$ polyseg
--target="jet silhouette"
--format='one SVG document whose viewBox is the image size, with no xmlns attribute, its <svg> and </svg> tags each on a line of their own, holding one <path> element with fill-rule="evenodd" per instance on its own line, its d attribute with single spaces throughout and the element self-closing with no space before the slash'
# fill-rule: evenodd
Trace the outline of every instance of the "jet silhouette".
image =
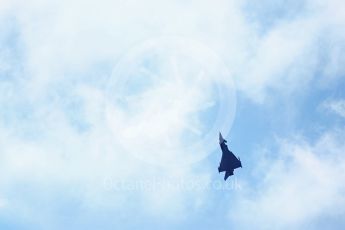
<svg viewBox="0 0 345 230">
<path fill-rule="evenodd" d="M 240 159 L 238 158 L 228 149 L 227 142 L 222 136 L 220 132 L 219 135 L 219 142 L 222 152 L 222 156 L 221 160 L 220 165 L 218 168 L 219 173 L 225 171 L 224 181 L 225 179 L 226 181 L 228 177 L 232 175 L 233 175 L 234 169 L 241 167 L 242 169 L 242 165 Z"/>
</svg>

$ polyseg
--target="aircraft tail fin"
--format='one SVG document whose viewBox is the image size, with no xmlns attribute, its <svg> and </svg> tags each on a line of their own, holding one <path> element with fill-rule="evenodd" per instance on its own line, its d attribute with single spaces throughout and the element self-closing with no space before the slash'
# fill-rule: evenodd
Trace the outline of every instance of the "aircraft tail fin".
<svg viewBox="0 0 345 230">
<path fill-rule="evenodd" d="M 220 144 L 224 142 L 226 143 L 227 142 L 223 137 L 220 131 L 219 134 L 219 142 Z"/>
</svg>

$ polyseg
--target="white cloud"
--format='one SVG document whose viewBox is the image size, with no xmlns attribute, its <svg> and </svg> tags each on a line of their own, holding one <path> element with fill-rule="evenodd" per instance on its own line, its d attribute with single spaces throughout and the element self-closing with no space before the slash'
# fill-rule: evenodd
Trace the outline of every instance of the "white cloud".
<svg viewBox="0 0 345 230">
<path fill-rule="evenodd" d="M 345 134 L 342 130 L 326 133 L 315 143 L 313 144 L 301 141 L 300 138 L 296 141 L 286 140 L 281 141 L 279 151 L 270 155 L 262 155 L 256 169 L 259 173 L 258 177 L 259 184 L 256 186 L 257 190 L 253 190 L 254 187 L 249 185 L 244 188 L 243 193 L 237 199 L 235 205 L 231 203 L 231 210 L 230 215 L 233 222 L 238 226 L 246 228 L 250 228 L 254 226 L 259 229 L 276 228 L 282 229 L 299 228 L 305 226 L 313 226 L 317 223 L 317 219 L 321 216 L 330 218 L 344 215 L 345 211 L 344 207 L 345 203 L 344 195 L 345 191 L 344 181 L 345 163 L 344 157 L 345 147 L 343 140 Z"/>
<path fill-rule="evenodd" d="M 344 75 L 344 60 L 343 56 L 345 32 L 339 28 L 344 26 L 343 14 L 339 10 L 344 8 L 344 3 L 340 1 L 322 2 L 307 1 L 295 14 L 295 16 L 286 18 L 276 15 L 276 22 L 262 33 L 255 27 L 250 27 L 257 23 L 247 25 L 252 37 L 247 37 L 247 43 L 252 46 L 246 47 L 245 51 L 252 50 L 248 55 L 239 68 L 240 73 L 236 73 L 239 88 L 252 99 L 257 102 L 265 102 L 265 100 L 270 100 L 270 91 L 279 92 L 280 95 L 295 93 L 296 90 L 300 90 L 306 88 L 313 80 L 320 83 L 321 87 L 328 85 Z M 266 22 L 266 15 L 263 15 L 261 19 L 263 24 L 271 22 Z M 276 1 L 268 1 L 271 7 L 276 5 Z M 287 11 L 289 7 L 289 2 L 285 2 Z M 280 4 L 275 7 L 279 8 Z"/>
<path fill-rule="evenodd" d="M 316 60 L 314 42 L 318 35 L 318 27 L 314 24 L 319 23 L 313 18 L 311 19 L 300 19 L 283 23 L 270 31 L 258 40 L 256 44 L 251 57 L 249 56 L 246 64 L 247 68 L 243 68 L 241 73 L 241 79 L 238 79 L 238 84 L 240 88 L 254 100 L 258 102 L 263 102 L 266 98 L 266 90 L 271 89 L 281 90 L 281 93 L 290 92 L 306 85 L 313 76 L 313 71 L 315 68 Z M 303 29 L 303 33 L 298 32 Z"/>
<path fill-rule="evenodd" d="M 133 205 L 133 196 L 127 191 L 106 191 L 103 186 L 103 179 L 110 176 L 114 182 L 138 179 L 149 180 L 162 171 L 159 167 L 155 168 L 126 154 L 123 141 L 111 132 L 104 116 L 105 97 L 104 90 L 105 75 L 110 75 L 110 68 L 96 72 L 104 63 L 108 66 L 115 65 L 128 50 L 146 40 L 164 35 L 190 38 L 204 43 L 219 55 L 235 77 L 239 90 L 256 102 L 265 102 L 271 89 L 284 93 L 289 93 L 315 79 L 314 70 L 318 66 L 319 38 L 327 34 L 324 42 L 342 47 L 344 21 L 341 1 L 309 3 L 305 15 L 291 19 L 282 20 L 264 33 L 246 18 L 241 5 L 234 1 L 174 1 L 164 2 L 156 0 L 144 1 L 51 1 L 34 0 L 22 2 L 2 1 L 0 5 L 0 19 L 10 20 L 16 28 L 8 28 L 7 23 L 1 23 L 0 28 L 11 36 L 12 29 L 17 33 L 12 45 L 18 47 L 18 60 L 12 61 L 14 50 L 3 49 L 9 44 L 0 39 L 0 74 L 6 71 L 12 71 L 12 77 L 0 82 L 0 101 L 2 108 L 0 126 L 1 161 L 0 174 L 5 175 L 0 183 L 2 192 L 10 195 L 21 184 L 29 184 L 38 195 L 47 196 L 48 205 L 54 203 L 54 195 L 50 196 L 41 191 L 47 189 L 59 191 L 72 190 L 67 196 L 76 197 L 85 208 L 110 208 L 119 211 L 129 202 Z M 269 221 L 269 216 L 273 215 L 284 223 L 296 223 L 305 218 L 313 218 L 320 213 L 319 208 L 328 209 L 328 203 L 332 205 L 343 188 L 324 177 L 337 175 L 342 166 L 334 158 L 328 159 L 317 155 L 321 152 L 314 146 L 292 145 L 291 154 L 282 151 L 283 159 L 274 160 L 275 166 L 269 173 L 264 182 L 266 196 L 255 196 L 257 203 L 244 197 L 238 206 L 243 212 L 247 211 L 244 204 L 261 214 L 262 219 Z M 179 130 L 192 119 L 195 133 L 202 129 L 203 125 L 187 116 L 191 109 L 209 101 L 202 84 L 194 90 L 188 90 L 184 84 L 176 90 L 176 84 L 162 84 L 154 91 L 150 91 L 138 107 L 146 105 L 147 99 L 154 110 L 141 110 L 141 116 L 130 119 L 125 112 L 120 119 L 113 119 L 120 124 L 117 128 L 131 127 L 139 130 L 137 135 L 144 135 L 153 127 L 155 131 L 148 150 L 142 153 L 150 155 L 155 143 L 164 143 L 167 133 L 179 140 Z M 197 206 L 205 194 L 201 192 L 196 194 L 177 187 L 173 189 L 159 189 L 154 192 L 140 191 L 144 210 L 150 210 L 154 215 L 177 216 L 187 215 L 190 203 Z M 174 168 L 162 173 L 158 179 L 176 181 L 180 178 L 189 178 L 193 180 L 201 176 L 203 184 L 209 180 L 209 171 L 182 170 Z M 332 59 L 326 61 L 325 78 L 339 77 L 344 71 L 338 64 L 343 62 L 340 50 L 333 48 L 326 51 Z M 16 202 L 19 216 L 29 209 L 34 217 L 38 223 L 43 211 L 34 209 L 31 204 L 39 198 L 29 195 L 19 200 L 13 197 Z M 163 99 L 155 96 L 165 93 L 179 101 L 184 94 L 194 94 L 189 99 L 166 109 Z M 291 194 L 296 197 L 285 217 L 279 218 L 278 211 Z M 86 131 L 77 130 L 72 116 L 80 116 L 75 120 L 85 122 Z M 344 149 L 337 145 L 324 150 L 330 154 Z M 285 158 L 293 159 L 292 165 L 285 165 Z M 311 210 L 305 212 L 302 204 L 309 205 Z M 121 110 L 115 107 L 115 115 L 121 116 Z M 313 194 L 307 200 L 305 193 Z M 334 163 L 338 163 L 333 169 L 329 166 Z M 276 202 L 269 207 L 270 199 Z M 173 154 L 166 161 L 175 159 Z M 81 109 L 73 114 L 78 105 Z M 280 186 L 276 185 L 277 180 L 281 180 Z M 238 222 L 245 220 L 240 215 Z M 299 188 L 303 189 L 304 193 L 299 193 Z"/>
<path fill-rule="evenodd" d="M 328 100 L 322 103 L 321 107 L 334 113 L 344 118 L 345 118 L 345 100 L 339 99 L 341 100 Z"/>
<path fill-rule="evenodd" d="M 204 190 L 187 189 L 179 185 L 180 181 L 186 183 L 198 181 L 201 185 L 209 183 L 209 172 L 205 171 L 196 173 L 191 169 L 178 169 L 174 170 L 151 166 L 132 158 L 109 143 L 95 136 L 103 133 L 94 134 L 88 138 L 79 138 L 74 140 L 64 132 L 61 136 L 55 136 L 60 139 L 44 145 L 44 143 L 37 144 L 25 143 L 19 140 L 5 140 L 8 144 L 2 146 L 5 150 L 1 155 L 1 172 L 3 176 L 1 182 L 1 193 L 8 197 L 8 205 L 1 205 L 2 213 L 11 213 L 13 219 L 30 223 L 36 226 L 52 218 L 64 218 L 57 215 L 60 206 L 67 208 L 76 203 L 78 211 L 71 214 L 75 217 L 86 217 L 88 212 L 110 212 L 117 216 L 139 210 L 138 216 L 145 216 L 177 220 L 186 218 L 191 207 L 195 206 L 204 195 Z M 109 188 L 105 182 L 108 177 L 112 181 Z M 73 203 L 59 203 L 70 199 Z M 136 185 L 144 183 L 144 187 L 135 187 Z M 120 224 L 119 219 L 114 219 L 114 222 Z M 115 186 L 121 183 L 125 186 Z"/>
<path fill-rule="evenodd" d="M 6 199 L 0 198 L 0 209 L 4 208 L 5 206 L 6 208 L 7 203 Z"/>
<path fill-rule="evenodd" d="M 192 1 L 188 2 L 172 1 L 164 4 L 156 0 L 144 2 L 126 1 L 52 1 L 48 2 L 40 1 L 29 1 L 25 3 L 15 4 L 10 8 L 20 27 L 21 35 L 21 41 L 25 47 L 26 67 L 33 77 L 29 83 L 32 91 L 38 93 L 50 82 L 63 78 L 70 71 L 84 74 L 96 64 L 101 62 L 116 63 L 119 57 L 133 46 L 147 39 L 163 35 L 176 35 L 199 40 L 213 49 L 222 57 L 236 79 L 240 90 L 256 102 L 264 102 L 271 89 L 275 89 L 290 92 L 306 84 L 315 77 L 315 71 L 321 64 L 326 79 L 333 78 L 342 74 L 343 70 L 338 64 L 343 62 L 339 49 L 331 49 L 336 45 L 341 47 L 345 37 L 342 29 L 344 22 L 342 12 L 344 5 L 341 1 L 322 2 L 306 1 L 304 9 L 297 16 L 290 18 L 283 18 L 263 33 L 258 28 L 255 23 L 249 20 L 243 10 L 243 6 L 233 1 Z M 319 63 L 319 56 L 324 51 L 330 58 L 324 63 Z M 327 43 L 327 47 L 319 47 L 323 43 Z M 83 4 L 83 10 L 79 9 Z"/>
<path fill-rule="evenodd" d="M 93 87 L 87 86 L 80 86 L 68 93 L 82 101 L 84 111 L 83 118 L 90 126 L 89 130 L 81 132 L 74 128 L 62 107 L 67 103 L 64 98 L 56 97 L 35 109 L 30 122 L 34 122 L 34 127 L 33 133 L 40 132 L 38 137 L 29 136 L 24 135 L 26 127 L 22 127 L 22 121 L 17 121 L 9 127 L 2 125 L 0 131 L 0 144 L 2 148 L 0 166 L 0 174 L 4 175 L 0 183 L 1 191 L 9 197 L 9 202 L 14 206 L 4 206 L 5 211 L 14 214 L 13 218 L 22 219 L 28 218 L 35 225 L 41 223 L 42 215 L 48 219 L 54 214 L 58 204 L 55 199 L 57 194 L 61 193 L 60 199 L 74 199 L 83 211 L 75 215 L 83 215 L 90 210 L 110 210 L 116 213 L 130 212 L 133 208 L 145 210 L 145 215 L 158 216 L 174 219 L 184 218 L 189 213 L 187 207 L 194 206 L 206 191 L 187 190 L 179 185 L 180 181 L 188 182 L 197 181 L 206 185 L 209 181 L 209 173 L 205 169 L 195 173 L 193 168 L 184 168 L 160 167 L 143 162 L 129 155 L 117 138 L 111 133 L 104 117 L 104 94 Z M 107 189 L 104 181 L 107 177 L 111 179 L 112 184 L 124 183 L 131 185 L 142 182 L 157 183 L 153 189 L 140 188 L 136 189 L 116 188 Z M 30 193 L 18 197 L 16 189 L 25 185 Z M 42 201 L 41 199 L 45 200 L 46 205 L 36 207 L 33 203 Z M 163 183 L 173 184 L 171 187 L 159 186 Z M 150 154 L 143 149 L 143 154 Z M 158 136 L 156 140 L 158 144 L 160 140 Z"/>
</svg>

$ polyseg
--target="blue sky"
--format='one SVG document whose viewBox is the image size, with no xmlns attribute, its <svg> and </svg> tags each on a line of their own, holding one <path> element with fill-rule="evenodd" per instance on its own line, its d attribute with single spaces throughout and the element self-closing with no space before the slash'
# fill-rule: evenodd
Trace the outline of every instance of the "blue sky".
<svg viewBox="0 0 345 230">
<path fill-rule="evenodd" d="M 340 0 L 322 1 L 262 1 L 255 3 L 248 1 L 165 1 L 52 1 L 30 0 L 25 2 L 4 0 L 0 7 L 0 229 L 202 229 L 343 229 L 345 212 L 345 129 L 345 4 Z M 235 171 L 235 175 L 225 182 L 217 170 L 221 154 L 218 144 L 218 131 L 222 131 L 232 151 L 241 158 L 243 168 Z"/>
</svg>

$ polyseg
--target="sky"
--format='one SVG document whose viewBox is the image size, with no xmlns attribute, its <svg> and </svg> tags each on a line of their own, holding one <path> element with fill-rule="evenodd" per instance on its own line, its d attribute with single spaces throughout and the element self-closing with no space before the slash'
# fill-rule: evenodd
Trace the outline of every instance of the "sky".
<svg viewBox="0 0 345 230">
<path fill-rule="evenodd" d="M 2 0 L 0 4 L 0 229 L 268 229 L 345 229 L 345 3 L 340 0 L 284 0 L 242 1 L 228 0 L 147 1 L 121 0 L 80 1 Z M 227 140 L 229 148 L 241 159 L 243 167 L 235 170 L 234 175 L 225 182 L 217 170 L 221 155 L 218 140 L 219 130 Z"/>
</svg>

